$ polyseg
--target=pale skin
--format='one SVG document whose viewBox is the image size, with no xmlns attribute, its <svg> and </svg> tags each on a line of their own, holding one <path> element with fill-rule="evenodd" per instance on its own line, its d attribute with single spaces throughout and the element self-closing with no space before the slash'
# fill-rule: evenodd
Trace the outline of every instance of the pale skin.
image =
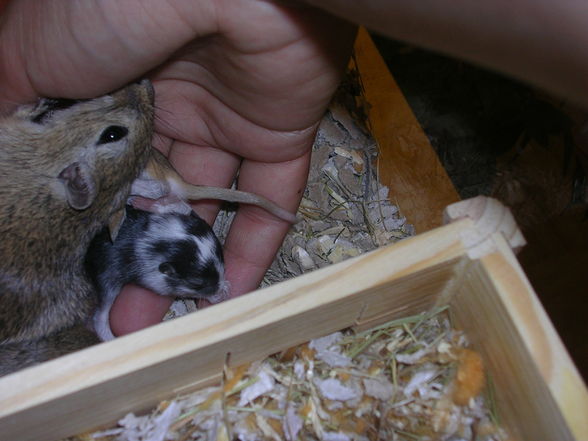
<svg viewBox="0 0 588 441">
<path fill-rule="evenodd" d="M 317 126 L 348 59 L 355 28 L 323 12 L 303 7 L 302 3 L 259 0 L 12 0 L 0 25 L 0 107 L 5 112 L 40 95 L 78 98 L 96 96 L 117 88 L 138 77 L 148 76 L 155 83 L 157 108 L 156 143 L 188 182 L 227 187 L 239 169 L 239 188 L 262 195 L 291 211 L 297 207 L 306 181 L 311 146 Z M 363 2 L 348 0 L 308 1 L 352 21 L 363 23 L 388 35 L 438 50 L 511 74 L 588 108 L 588 4 L 583 0 L 519 0 L 488 2 L 432 0 L 374 0 Z M 225 245 L 226 270 L 233 297 L 256 289 L 290 225 L 255 207 L 241 207 Z M 110 317 L 114 333 L 120 335 L 159 322 L 171 301 L 136 287 L 126 287 L 114 306 Z M 219 209 L 216 203 L 198 203 L 194 209 L 210 223 Z"/>
<path fill-rule="evenodd" d="M 345 18 L 351 19 L 385 35 L 448 54 L 501 72 L 537 86 L 584 108 L 588 109 L 588 3 L 584 0 L 494 0 L 488 1 L 448 0 L 306 0 L 306 4 L 311 4 Z"/>
</svg>

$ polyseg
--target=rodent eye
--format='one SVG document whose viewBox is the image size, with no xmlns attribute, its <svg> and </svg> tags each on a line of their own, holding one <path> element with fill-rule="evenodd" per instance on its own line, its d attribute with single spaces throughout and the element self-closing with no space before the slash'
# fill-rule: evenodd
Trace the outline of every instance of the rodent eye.
<svg viewBox="0 0 588 441">
<path fill-rule="evenodd" d="M 170 277 L 176 276 L 176 272 L 172 264 L 168 262 L 165 262 L 159 265 L 159 271 L 164 274 Z"/>
<path fill-rule="evenodd" d="M 118 141 L 123 138 L 128 134 L 128 130 L 126 127 L 113 125 L 106 128 L 101 134 L 97 144 L 98 145 L 110 143 Z"/>
</svg>

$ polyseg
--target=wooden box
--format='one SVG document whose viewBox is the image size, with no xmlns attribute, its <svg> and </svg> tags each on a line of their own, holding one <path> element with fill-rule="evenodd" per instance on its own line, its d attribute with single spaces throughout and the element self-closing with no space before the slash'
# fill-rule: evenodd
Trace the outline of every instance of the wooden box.
<svg viewBox="0 0 588 441">
<path fill-rule="evenodd" d="M 588 440 L 588 395 L 586 388 L 517 262 L 509 244 L 516 246 L 520 238 L 507 210 L 485 199 L 474 199 L 450 207 L 448 218 L 456 220 L 442 227 L 370 253 L 215 306 L 200 312 L 7 376 L 0 380 L 0 439 L 41 441 L 58 439 L 114 422 L 128 412 L 146 410 L 160 401 L 219 380 L 225 363 L 235 366 L 349 326 L 364 328 L 448 303 L 456 325 L 464 330 L 482 356 L 495 384 L 498 409 L 503 423 L 516 440 Z"/>
<path fill-rule="evenodd" d="M 446 213 L 451 223 L 399 243 L 198 312 L 0 379 L 0 441 L 55 440 L 116 422 L 128 412 L 150 410 L 157 402 L 220 381 L 224 365 L 236 366 L 349 326 L 363 329 L 448 304 L 456 326 L 464 330 L 476 350 L 481 353 L 494 383 L 500 419 L 515 440 L 588 441 L 588 391 L 510 249 L 522 243 L 509 211 L 491 201 L 480 199 L 452 206 Z M 399 90 L 391 78 L 365 30 L 360 31 L 353 62 L 360 73 L 369 110 L 370 127 L 381 148 L 384 183 L 394 189 L 399 204 L 419 231 L 436 225 L 435 214 L 458 197 Z"/>
</svg>

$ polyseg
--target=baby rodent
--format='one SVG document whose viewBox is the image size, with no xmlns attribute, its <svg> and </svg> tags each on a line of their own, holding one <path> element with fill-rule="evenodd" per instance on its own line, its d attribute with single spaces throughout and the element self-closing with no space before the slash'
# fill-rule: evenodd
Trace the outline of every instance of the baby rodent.
<svg viewBox="0 0 588 441">
<path fill-rule="evenodd" d="M 43 99 L 36 105 L 24 106 L 0 121 L 0 287 L 0 374 L 4 374 L 98 342 L 97 336 L 85 326 L 97 303 L 96 291 L 86 274 L 83 260 L 91 240 L 125 205 L 133 181 L 139 176 L 151 154 L 153 114 L 153 89 L 147 80 L 99 98 L 82 101 Z"/>
<path fill-rule="evenodd" d="M 214 303 L 223 300 L 227 292 L 227 283 L 224 278 L 224 269 L 222 247 L 210 226 L 193 212 L 187 215 L 175 213 L 154 214 L 127 206 L 125 219 L 113 243 L 106 228 L 91 242 L 86 261 L 86 265 L 89 274 L 99 290 L 100 304 L 93 318 L 94 329 L 103 341 L 114 339 L 109 322 L 109 315 L 112 304 L 124 285 L 132 283 L 142 286 L 161 295 L 190 298 L 205 298 Z"/>
</svg>

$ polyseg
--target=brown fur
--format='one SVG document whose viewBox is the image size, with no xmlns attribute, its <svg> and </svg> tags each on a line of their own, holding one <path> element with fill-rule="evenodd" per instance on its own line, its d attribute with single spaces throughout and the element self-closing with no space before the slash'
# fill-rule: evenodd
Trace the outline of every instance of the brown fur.
<svg viewBox="0 0 588 441">
<path fill-rule="evenodd" d="M 142 171 L 151 149 L 153 91 L 148 83 L 132 85 L 111 95 L 75 104 L 72 108 L 57 111 L 41 124 L 31 121 L 37 111 L 33 106 L 24 107 L 0 123 L 0 375 L 88 345 L 99 341 L 83 326 L 97 304 L 96 293 L 86 276 L 83 263 L 87 248 L 94 235 L 106 225 L 112 215 L 124 207 L 132 182 Z M 96 145 L 100 135 L 110 126 L 127 127 L 128 134 L 122 143 Z M 66 180 L 73 174 L 74 180 Z"/>
</svg>

